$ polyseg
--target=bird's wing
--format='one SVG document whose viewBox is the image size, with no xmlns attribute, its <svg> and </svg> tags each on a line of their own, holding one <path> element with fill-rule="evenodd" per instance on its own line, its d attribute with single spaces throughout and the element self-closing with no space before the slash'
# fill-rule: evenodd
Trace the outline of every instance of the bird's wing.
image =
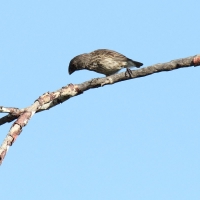
<svg viewBox="0 0 200 200">
<path fill-rule="evenodd" d="M 116 61 L 127 61 L 127 57 L 115 51 L 106 49 L 98 49 L 100 50 L 96 50 L 92 52 L 91 53 L 91 54 L 94 60 L 98 60 L 103 58 L 104 59 L 108 59 L 106 58 L 112 59 Z"/>
</svg>

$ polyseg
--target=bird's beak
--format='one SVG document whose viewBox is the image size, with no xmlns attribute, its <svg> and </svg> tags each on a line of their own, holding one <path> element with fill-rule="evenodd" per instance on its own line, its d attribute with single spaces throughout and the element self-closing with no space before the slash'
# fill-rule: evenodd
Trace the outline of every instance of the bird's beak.
<svg viewBox="0 0 200 200">
<path fill-rule="evenodd" d="M 68 72 L 70 76 L 74 71 L 69 70 Z"/>
</svg>

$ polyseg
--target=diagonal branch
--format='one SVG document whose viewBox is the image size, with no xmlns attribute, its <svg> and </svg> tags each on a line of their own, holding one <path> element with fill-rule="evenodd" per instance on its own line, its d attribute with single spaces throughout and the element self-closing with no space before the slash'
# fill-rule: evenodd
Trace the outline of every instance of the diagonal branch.
<svg viewBox="0 0 200 200">
<path fill-rule="evenodd" d="M 165 63 L 156 64 L 148 67 L 137 70 L 133 70 L 129 76 L 126 76 L 126 73 L 124 72 L 107 77 L 101 78 L 96 78 L 86 82 L 79 84 L 74 85 L 70 84 L 54 92 L 48 92 L 39 97 L 31 106 L 23 109 L 4 107 L 0 106 L 0 112 L 5 113 L 10 113 L 0 119 L 0 125 L 17 119 L 12 125 L 9 131 L 0 148 L 0 164 L 2 163 L 5 156 L 9 148 L 15 141 L 17 137 L 21 132 L 23 128 L 29 121 L 34 114 L 51 108 L 65 101 L 74 96 L 81 94 L 85 91 L 89 90 L 89 89 L 101 87 L 108 84 L 112 84 L 123 81 L 136 78 L 143 77 L 156 73 L 164 71 L 169 71 L 181 68 L 189 67 L 194 66 L 200 66 L 200 55 L 195 55 L 197 56 L 193 56 L 181 59 L 173 60 L 169 62 Z"/>
<path fill-rule="evenodd" d="M 5 123 L 10 122 L 16 119 L 17 119 L 17 118 L 20 114 L 24 112 L 24 109 L 21 109 L 21 110 L 17 108 L 11 107 L 6 107 L 0 106 L 0 113 L 9 113 L 9 114 L 1 118 L 0 119 L 0 125 L 3 125 Z"/>
<path fill-rule="evenodd" d="M 17 116 L 16 116 L 9 114 L 1 118 L 0 119 L 0 125 L 2 125 L 6 123 L 12 122 L 13 120 L 17 119 Z"/>
</svg>

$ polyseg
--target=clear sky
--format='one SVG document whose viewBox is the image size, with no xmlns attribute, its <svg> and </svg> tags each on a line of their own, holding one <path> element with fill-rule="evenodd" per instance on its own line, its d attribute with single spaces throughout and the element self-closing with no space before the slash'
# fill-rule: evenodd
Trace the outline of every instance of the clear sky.
<svg viewBox="0 0 200 200">
<path fill-rule="evenodd" d="M 0 169 L 0 193 L 1 199 L 12 200 L 41 200 L 45 199 L 56 200 L 159 200 L 200 200 L 200 103 L 200 67 L 191 67 L 174 71 L 155 74 L 147 77 L 135 79 L 91 90 L 49 110 L 35 115 L 10 149 Z M 68 0 L 28 0 L 9 0 L 0 2 L 0 88 L 1 92 L 0 105 L 23 108 L 32 104 L 39 96 L 48 91 L 54 91 L 70 83 L 80 83 L 103 75 L 88 71 L 80 71 L 68 76 L 68 63 L 76 55 L 102 48 L 106 48 L 118 51 L 130 58 L 143 62 L 145 67 L 154 64 L 195 55 L 200 53 L 199 47 L 200 29 L 199 22 L 200 14 L 199 10 L 200 0 L 178 0 L 174 1 L 146 0 L 100 0 Z M 0 127 L 0 143 L 2 142 L 12 123 Z"/>
</svg>

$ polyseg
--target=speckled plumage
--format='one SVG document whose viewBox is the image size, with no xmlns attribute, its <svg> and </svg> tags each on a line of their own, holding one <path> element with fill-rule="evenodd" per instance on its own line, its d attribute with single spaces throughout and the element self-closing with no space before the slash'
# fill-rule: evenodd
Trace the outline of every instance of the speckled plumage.
<svg viewBox="0 0 200 200">
<path fill-rule="evenodd" d="M 71 74 L 75 71 L 85 69 L 97 72 L 98 73 L 104 74 L 107 76 L 114 74 L 123 68 L 137 67 L 138 68 L 143 65 L 142 63 L 132 60 L 121 54 L 115 51 L 104 49 L 99 49 L 87 54 L 82 54 L 75 57 L 70 61 L 69 66 L 69 74 Z"/>
</svg>

